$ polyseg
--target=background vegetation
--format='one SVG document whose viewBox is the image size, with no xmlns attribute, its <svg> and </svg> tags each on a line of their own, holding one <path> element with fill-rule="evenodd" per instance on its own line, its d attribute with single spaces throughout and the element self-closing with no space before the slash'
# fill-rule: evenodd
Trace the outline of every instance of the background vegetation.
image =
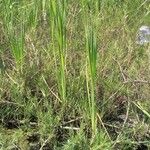
<svg viewBox="0 0 150 150">
<path fill-rule="evenodd" d="M 149 0 L 66 0 L 0 0 L 0 106 L 0 149 L 3 150 L 63 150 L 128 150 L 146 150 L 150 149 L 150 108 L 149 104 L 150 98 L 150 59 L 149 57 L 150 49 L 149 45 L 138 45 L 136 42 L 137 31 L 141 25 L 150 25 L 150 5 Z"/>
</svg>

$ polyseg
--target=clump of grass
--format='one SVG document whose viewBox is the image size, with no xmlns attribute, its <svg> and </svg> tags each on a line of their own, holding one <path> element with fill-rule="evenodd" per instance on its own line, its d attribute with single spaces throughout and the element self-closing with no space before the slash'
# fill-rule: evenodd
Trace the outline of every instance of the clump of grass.
<svg viewBox="0 0 150 150">
<path fill-rule="evenodd" d="M 65 57 L 66 51 L 66 9 L 67 1 L 63 0 L 61 4 L 59 1 L 52 1 L 50 5 L 51 17 L 53 18 L 52 20 L 51 27 L 52 31 L 53 47 L 53 51 L 55 59 L 55 67 L 57 68 L 56 72 L 58 82 L 59 92 L 61 99 L 63 103 L 66 103 L 66 80 L 65 76 L 66 66 L 66 55 Z M 57 51 L 58 53 L 59 64 L 57 64 Z"/>
<path fill-rule="evenodd" d="M 12 51 L 16 64 L 17 67 L 15 67 L 19 69 L 19 67 L 22 71 L 24 56 L 24 48 L 25 40 L 24 42 L 25 38 L 24 27 L 22 27 L 21 30 L 21 35 L 18 36 L 20 37 L 13 37 L 10 39 L 11 43 L 11 47 Z"/>
<path fill-rule="evenodd" d="M 2 30 L 0 38 L 0 69 L 3 69 L 0 73 L 0 116 L 0 131 L 0 148 L 5 149 L 17 148 L 26 149 L 81 149 L 101 150 L 122 149 L 130 149 L 149 148 L 149 97 L 149 53 L 147 53 L 150 48 L 146 45 L 142 46 L 135 43 L 136 37 L 136 32 L 142 24 L 149 24 L 149 9 L 147 0 L 138 0 L 135 2 L 129 0 L 125 1 L 107 0 L 78 0 L 74 1 L 62 0 L 43 0 L 39 1 L 35 0 L 24 0 L 20 1 L 16 0 L 4 0 L 0 2 L 1 15 L 0 13 L 0 31 Z"/>
<path fill-rule="evenodd" d="M 86 34 L 87 46 L 87 53 L 88 61 L 87 59 L 88 64 L 87 69 L 87 86 L 88 94 L 89 108 L 91 116 L 91 120 L 92 130 L 93 135 L 97 134 L 96 133 L 97 128 L 96 111 L 95 100 L 96 78 L 96 69 L 97 53 L 97 49 L 95 33 L 94 33 L 93 29 L 92 29 L 88 27 L 87 26 L 86 32 L 87 36 Z"/>
<path fill-rule="evenodd" d="M 25 36 L 25 32 L 24 15 L 24 11 L 21 11 L 22 14 L 20 15 L 19 9 L 17 5 L 17 3 L 10 1 L 3 1 L 4 11 L 4 22 L 6 26 L 4 28 L 7 35 L 8 40 L 10 44 L 10 48 L 12 53 L 15 60 L 16 66 L 17 69 L 22 70 L 24 56 L 24 52 Z M 17 23 L 20 23 L 16 25 L 16 21 L 18 18 L 20 22 Z M 16 18 L 12 17 L 15 15 L 16 15 Z M 21 16 L 20 18 L 18 17 Z"/>
</svg>

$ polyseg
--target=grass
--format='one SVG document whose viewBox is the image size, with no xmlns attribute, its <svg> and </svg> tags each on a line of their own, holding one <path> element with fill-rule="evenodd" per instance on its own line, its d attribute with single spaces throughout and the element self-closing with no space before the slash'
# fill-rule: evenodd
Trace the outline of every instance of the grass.
<svg viewBox="0 0 150 150">
<path fill-rule="evenodd" d="M 0 150 L 7 150 L 18 149 L 25 150 L 30 149 L 49 150 L 53 149 L 76 150 L 82 150 L 86 149 L 93 150 L 146 150 L 150 149 L 150 109 L 149 105 L 150 95 L 150 75 L 149 44 L 139 45 L 136 42 L 137 31 L 141 25 L 150 25 L 149 18 L 150 9 L 148 0 L 125 1 L 117 0 L 75 0 L 56 0 L 52 1 L 48 0 L 0 0 L 0 7 L 1 11 L 0 18 L 0 118 Z"/>
<path fill-rule="evenodd" d="M 66 42 L 66 8 L 67 2 L 64 0 L 61 5 L 59 1 L 58 2 L 52 1 L 51 4 L 51 10 L 52 8 L 51 14 L 52 14 L 51 16 L 53 19 L 52 25 L 52 29 L 51 33 L 53 33 L 52 36 L 54 47 L 53 45 L 53 51 L 55 58 L 55 63 L 57 70 L 56 73 L 57 71 L 58 84 L 60 96 L 63 103 L 66 103 L 66 83 L 65 74 L 66 62 L 65 58 Z M 58 48 L 58 53 L 59 57 L 58 58 L 60 63 L 58 64 L 57 64 L 56 59 L 57 59 L 56 52 Z M 54 41 L 55 39 L 56 41 L 55 43 Z M 58 69 L 57 67 L 59 65 Z"/>
<path fill-rule="evenodd" d="M 88 94 L 89 108 L 91 116 L 92 133 L 94 137 L 96 134 L 97 122 L 96 118 L 95 103 L 95 89 L 96 85 L 95 87 L 96 79 L 95 81 L 96 77 L 96 65 L 97 55 L 97 51 L 96 38 L 93 32 L 95 32 L 91 29 L 87 29 L 86 31 L 87 35 L 86 34 L 87 38 L 87 53 L 88 57 L 87 64 L 89 64 L 87 68 L 87 86 Z M 89 67 L 89 71 L 88 70 Z"/>
</svg>

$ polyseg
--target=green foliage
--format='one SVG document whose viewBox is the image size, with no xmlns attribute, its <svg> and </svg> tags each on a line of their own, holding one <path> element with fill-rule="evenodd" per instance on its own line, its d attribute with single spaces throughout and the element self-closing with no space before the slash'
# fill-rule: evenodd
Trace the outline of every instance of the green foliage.
<svg viewBox="0 0 150 150">
<path fill-rule="evenodd" d="M 150 64 L 149 45 L 137 45 L 135 41 L 138 28 L 142 25 L 149 25 L 149 5 L 148 0 L 138 0 L 134 1 L 128 0 L 70 0 L 0 0 L 0 84 L 0 149 L 31 149 L 82 150 L 86 149 L 93 150 L 134 149 L 145 148 L 150 148 L 149 137 L 150 109 L 149 105 L 150 89 L 149 83 L 150 79 Z"/>
</svg>

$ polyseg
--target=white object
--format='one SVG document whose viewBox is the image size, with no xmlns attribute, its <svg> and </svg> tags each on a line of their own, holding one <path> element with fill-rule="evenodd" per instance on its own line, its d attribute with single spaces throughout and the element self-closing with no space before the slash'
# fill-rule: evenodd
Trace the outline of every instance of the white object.
<svg viewBox="0 0 150 150">
<path fill-rule="evenodd" d="M 142 45 L 146 43 L 150 43 L 150 27 L 148 26 L 142 26 L 139 28 L 137 40 L 137 44 L 138 44 Z"/>
</svg>

